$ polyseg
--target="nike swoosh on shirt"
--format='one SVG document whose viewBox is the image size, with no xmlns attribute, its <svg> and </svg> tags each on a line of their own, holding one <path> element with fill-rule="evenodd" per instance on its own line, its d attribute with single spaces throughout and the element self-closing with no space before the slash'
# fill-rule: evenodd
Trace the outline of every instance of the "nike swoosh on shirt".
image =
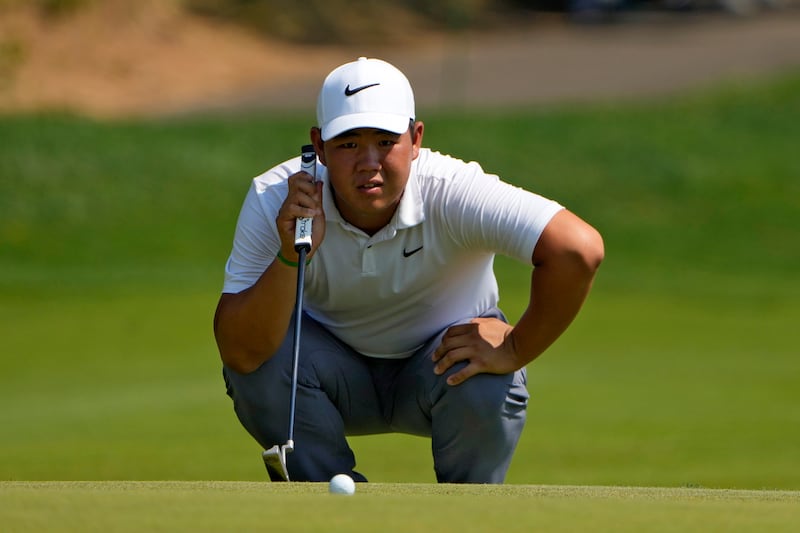
<svg viewBox="0 0 800 533">
<path fill-rule="evenodd" d="M 345 89 L 344 94 L 347 96 L 351 96 L 365 89 L 375 86 L 379 85 L 381 83 L 371 83 L 373 84 L 369 84 L 354 88 L 355 89 L 350 89 L 350 85 L 348 84 Z"/>
<path fill-rule="evenodd" d="M 418 248 L 408 251 L 404 248 L 403 251 L 403 256 L 407 258 L 423 249 L 423 246 L 418 247 Z"/>
</svg>

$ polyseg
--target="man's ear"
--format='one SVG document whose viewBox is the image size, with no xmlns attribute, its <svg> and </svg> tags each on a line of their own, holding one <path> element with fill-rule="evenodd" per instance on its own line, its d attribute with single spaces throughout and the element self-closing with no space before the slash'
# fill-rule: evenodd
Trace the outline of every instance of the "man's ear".
<svg viewBox="0 0 800 533">
<path fill-rule="evenodd" d="M 312 127 L 310 131 L 310 139 L 315 149 L 318 158 L 323 165 L 326 165 L 324 150 L 324 142 L 321 136 L 321 129 L 318 127 Z"/>
<path fill-rule="evenodd" d="M 424 130 L 424 123 L 421 121 L 416 121 L 412 128 L 412 151 L 413 159 L 417 158 L 421 147 Z"/>
</svg>

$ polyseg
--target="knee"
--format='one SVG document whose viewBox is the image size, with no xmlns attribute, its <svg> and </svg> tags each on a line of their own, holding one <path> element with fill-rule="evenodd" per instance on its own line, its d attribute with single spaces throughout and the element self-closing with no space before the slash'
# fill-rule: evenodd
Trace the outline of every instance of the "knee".
<svg viewBox="0 0 800 533">
<path fill-rule="evenodd" d="M 448 411 L 457 410 L 462 412 L 465 419 L 469 419 L 473 423 L 484 420 L 487 424 L 504 418 L 512 418 L 524 415 L 529 396 L 526 387 L 526 377 L 524 371 L 519 371 L 514 373 L 504 375 L 484 374 L 479 374 L 456 386 L 445 385 L 445 391 L 443 395 Z"/>
<path fill-rule="evenodd" d="M 276 401 L 287 396 L 288 392 L 284 394 L 281 393 L 289 390 L 291 376 L 279 368 L 268 368 L 266 363 L 252 373 L 242 374 L 225 367 L 223 371 L 227 393 L 233 399 L 235 407 L 248 406 L 260 409 L 267 409 L 275 405 Z"/>
</svg>

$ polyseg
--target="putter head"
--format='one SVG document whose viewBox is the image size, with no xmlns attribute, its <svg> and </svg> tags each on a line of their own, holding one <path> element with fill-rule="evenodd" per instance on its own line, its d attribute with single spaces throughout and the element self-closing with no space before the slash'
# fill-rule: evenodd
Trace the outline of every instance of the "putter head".
<svg viewBox="0 0 800 533">
<path fill-rule="evenodd" d="M 289 440 L 285 445 L 281 446 L 277 444 L 262 453 L 262 457 L 269 476 L 271 481 L 276 482 L 285 482 L 290 481 L 286 464 L 286 454 L 293 451 L 293 441 Z"/>
</svg>

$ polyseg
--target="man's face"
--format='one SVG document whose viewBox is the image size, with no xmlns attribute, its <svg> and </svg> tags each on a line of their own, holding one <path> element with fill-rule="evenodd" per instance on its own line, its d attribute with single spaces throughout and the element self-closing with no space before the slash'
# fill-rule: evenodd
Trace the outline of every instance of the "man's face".
<svg viewBox="0 0 800 533">
<path fill-rule="evenodd" d="M 418 157 L 422 138 L 423 126 L 421 122 L 416 122 L 410 131 L 399 134 L 368 128 L 361 128 L 348 131 L 325 142 L 321 140 L 318 129 L 312 129 L 312 138 L 321 161 L 328 168 L 328 175 L 338 210 L 349 223 L 369 234 L 373 234 L 386 225 L 395 213 L 409 178 L 412 161 Z"/>
</svg>

